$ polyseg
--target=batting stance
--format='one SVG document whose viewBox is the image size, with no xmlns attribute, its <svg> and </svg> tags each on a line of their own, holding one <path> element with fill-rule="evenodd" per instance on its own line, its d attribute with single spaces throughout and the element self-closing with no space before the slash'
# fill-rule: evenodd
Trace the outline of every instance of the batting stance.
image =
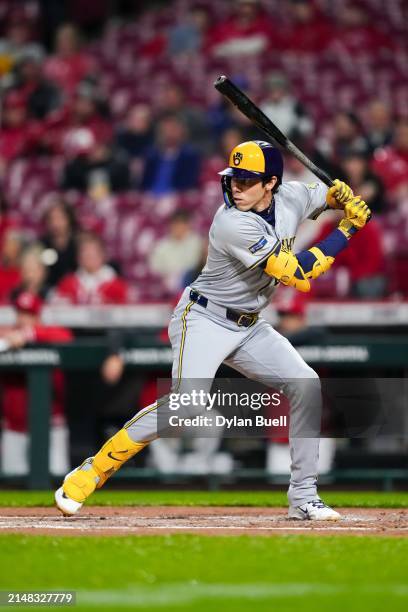
<svg viewBox="0 0 408 612">
<path fill-rule="evenodd" d="M 367 205 L 344 183 L 337 180 L 329 189 L 319 182 L 307 185 L 297 182 L 282 183 L 283 161 L 278 149 L 263 141 L 250 141 L 238 145 L 231 153 L 228 166 L 221 174 L 224 203 L 216 212 L 209 234 L 209 250 L 206 264 L 197 280 L 185 290 L 171 318 L 169 332 L 173 353 L 172 377 L 179 385 L 193 379 L 207 380 L 210 385 L 222 361 L 250 378 L 267 384 L 271 379 L 285 381 L 296 379 L 303 382 L 301 390 L 295 384 L 290 391 L 290 426 L 291 474 L 288 494 L 290 519 L 338 520 L 341 516 L 321 500 L 317 493 L 317 463 L 318 459 L 321 393 L 318 376 L 304 361 L 291 344 L 263 319 L 260 313 L 270 300 L 278 283 L 291 286 L 302 292 L 309 292 L 311 281 L 330 269 L 337 254 L 347 246 L 349 239 L 365 225 L 370 215 Z M 57 506 L 65 516 L 75 514 L 89 496 L 128 460 L 158 436 L 158 409 L 167 402 L 165 397 L 142 409 L 129 421 L 93 456 L 67 475 L 55 495 Z M 328 207 L 344 209 L 344 216 L 334 231 L 318 244 L 295 255 L 291 248 L 299 225 L 306 218 L 314 219 Z M 304 433 L 312 421 L 315 436 Z"/>
</svg>

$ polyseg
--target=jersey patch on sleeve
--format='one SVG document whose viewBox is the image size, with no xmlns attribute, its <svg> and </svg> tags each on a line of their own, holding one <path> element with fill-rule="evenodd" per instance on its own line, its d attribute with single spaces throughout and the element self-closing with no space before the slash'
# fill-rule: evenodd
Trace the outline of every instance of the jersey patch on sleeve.
<svg viewBox="0 0 408 612">
<path fill-rule="evenodd" d="M 267 242 L 267 238 L 266 237 L 262 237 L 258 242 L 249 247 L 249 249 L 251 253 L 255 253 L 259 250 L 263 248 Z"/>
</svg>

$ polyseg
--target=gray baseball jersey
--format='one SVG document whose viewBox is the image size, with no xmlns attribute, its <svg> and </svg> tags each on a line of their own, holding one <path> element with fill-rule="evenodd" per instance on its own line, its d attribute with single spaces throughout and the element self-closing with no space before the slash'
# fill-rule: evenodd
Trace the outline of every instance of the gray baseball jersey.
<svg viewBox="0 0 408 612">
<path fill-rule="evenodd" d="M 281 240 L 292 244 L 299 224 L 307 218 L 316 218 L 325 208 L 326 186 L 318 182 L 307 185 L 297 182 L 288 182 L 282 184 L 274 197 L 275 222 L 273 226 L 259 215 L 251 211 L 243 212 L 234 207 L 221 206 L 216 213 L 209 234 L 209 249 L 206 264 L 198 278 L 192 283 L 192 287 L 215 303 L 241 311 L 250 312 L 257 312 L 263 309 L 269 302 L 276 286 L 276 281 L 264 272 L 262 265 L 274 251 Z"/>
</svg>

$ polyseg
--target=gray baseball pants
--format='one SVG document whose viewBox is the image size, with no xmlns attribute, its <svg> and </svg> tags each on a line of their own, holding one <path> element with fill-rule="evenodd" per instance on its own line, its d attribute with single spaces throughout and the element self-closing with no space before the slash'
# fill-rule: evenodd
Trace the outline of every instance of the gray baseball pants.
<svg viewBox="0 0 408 612">
<path fill-rule="evenodd" d="M 172 379 L 180 382 L 198 379 L 208 385 L 208 392 L 219 366 L 223 362 L 249 378 L 266 385 L 273 381 L 281 381 L 290 404 L 290 416 L 289 439 L 291 458 L 291 473 L 288 497 L 290 505 L 300 505 L 317 497 L 317 476 L 321 407 L 321 392 L 319 378 L 315 371 L 306 364 L 294 347 L 267 322 L 261 318 L 249 328 L 241 327 L 225 318 L 224 309 L 217 307 L 211 311 L 189 300 L 190 288 L 186 288 L 172 316 L 169 326 L 169 333 L 173 354 Z M 157 407 L 166 402 L 164 398 L 142 409 L 124 425 L 131 439 L 136 442 L 151 441 L 157 438 Z"/>
</svg>

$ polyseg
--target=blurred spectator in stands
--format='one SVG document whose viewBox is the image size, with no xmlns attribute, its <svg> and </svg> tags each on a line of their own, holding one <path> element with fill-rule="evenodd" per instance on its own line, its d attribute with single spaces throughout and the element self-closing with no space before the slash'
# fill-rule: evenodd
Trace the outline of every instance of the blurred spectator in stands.
<svg viewBox="0 0 408 612">
<path fill-rule="evenodd" d="M 194 54 L 206 48 L 206 38 L 210 23 L 210 16 L 207 7 L 203 5 L 197 5 L 191 7 L 184 21 L 178 22 L 170 29 L 168 39 L 168 51 L 170 55 L 175 56 L 182 54 Z"/>
<path fill-rule="evenodd" d="M 330 45 L 330 50 L 335 52 L 339 57 L 350 56 L 347 60 L 348 61 L 360 54 L 378 56 L 379 52 L 386 50 L 391 51 L 394 47 L 393 40 L 383 31 L 378 28 L 373 20 L 369 18 L 366 8 L 362 4 L 354 0 L 347 3 L 339 11 L 334 11 L 333 15 L 337 19 L 336 28 L 337 30 Z"/>
<path fill-rule="evenodd" d="M 209 131 L 209 124 L 205 112 L 186 101 L 184 91 L 182 87 L 175 83 L 171 83 L 165 87 L 157 99 L 156 106 L 156 114 L 159 119 L 171 115 L 176 117 L 185 124 L 187 130 L 189 143 L 195 146 L 201 153 L 208 153 L 212 148 L 213 143 Z"/>
<path fill-rule="evenodd" d="M 7 198 L 5 194 L 3 189 L 0 189 L 0 249 L 2 244 L 4 237 L 6 233 L 9 229 L 17 229 L 21 227 L 21 218 L 15 211 L 10 209 Z"/>
<path fill-rule="evenodd" d="M 365 116 L 366 135 L 370 150 L 372 152 L 381 147 L 387 146 L 391 143 L 393 136 L 393 124 L 391 110 L 389 106 L 379 99 L 374 99 L 368 106 Z"/>
<path fill-rule="evenodd" d="M 385 257 L 380 226 L 374 218 L 365 226 L 363 231 L 358 232 L 349 243 L 348 248 L 344 250 L 337 256 L 333 271 L 342 267 L 348 272 L 349 288 L 349 295 L 356 298 L 375 299 L 383 297 L 386 292 Z M 336 222 L 330 220 L 321 226 L 320 234 L 312 241 L 316 244 L 330 233 L 336 226 Z M 319 278 L 316 282 L 315 291 L 320 280 Z"/>
<path fill-rule="evenodd" d="M 41 238 L 41 242 L 44 247 L 43 259 L 46 261 L 48 273 L 47 280 L 48 285 L 52 288 L 67 274 L 75 271 L 77 266 L 76 241 L 77 237 L 78 225 L 73 208 L 61 198 L 57 198 L 51 203 L 44 216 L 45 233 Z"/>
<path fill-rule="evenodd" d="M 10 90 L 6 95 L 4 100 L 0 134 L 0 178 L 4 177 L 6 171 L 10 162 L 18 157 L 25 155 L 30 151 L 33 144 L 33 135 L 32 126 L 28 120 L 26 103 L 24 95 L 15 90 Z"/>
<path fill-rule="evenodd" d="M 324 343 L 327 333 L 327 329 L 322 326 L 317 325 L 309 328 L 307 321 L 306 312 L 307 303 L 310 301 L 310 294 L 301 293 L 292 288 L 279 287 L 276 296 L 272 302 L 278 316 L 278 321 L 275 326 L 278 331 L 287 338 L 296 346 L 303 345 Z"/>
<path fill-rule="evenodd" d="M 33 24 L 27 13 L 24 12 L 23 3 L 14 3 L 20 5 L 20 7 L 14 6 L 7 19 L 3 37 L 0 40 L 0 76 L 9 73 L 16 62 L 26 53 L 35 53 L 44 54 L 43 49 L 39 43 L 33 40 Z"/>
<path fill-rule="evenodd" d="M 287 78 L 283 73 L 278 72 L 274 72 L 267 75 L 266 82 L 267 96 L 261 104 L 261 108 L 267 117 L 271 118 L 278 127 L 284 133 L 292 140 L 300 137 L 304 138 L 310 136 L 313 131 L 313 122 L 302 105 L 293 95 L 290 91 L 290 85 Z"/>
<path fill-rule="evenodd" d="M 29 460 L 28 455 L 28 448 L 29 440 L 27 411 L 29 398 L 26 386 L 26 374 L 22 372 L 13 372 L 2 378 L 3 396 L 3 427 L 1 439 L 1 463 L 3 473 L 20 475 L 28 473 Z M 29 291 L 20 291 L 14 297 L 13 304 L 16 311 L 16 324 L 10 329 L 2 330 L 0 337 L 1 350 L 19 349 L 27 345 L 42 344 L 65 343 L 72 341 L 72 335 L 69 330 L 61 327 L 49 327 L 41 324 L 41 316 L 42 302 L 38 295 Z M 52 386 L 53 390 L 50 432 L 50 449 L 49 460 L 50 472 L 55 475 L 64 474 L 69 469 L 68 454 L 68 432 L 65 424 L 64 409 L 64 379 L 61 370 L 53 370 L 52 377 Z"/>
<path fill-rule="evenodd" d="M 203 160 L 202 171 L 200 177 L 200 182 L 203 184 L 211 182 L 219 182 L 219 178 L 218 173 L 225 168 L 225 165 L 233 148 L 245 140 L 242 131 L 236 128 L 229 128 L 223 132 L 219 140 L 218 150 L 214 155 Z"/>
<path fill-rule="evenodd" d="M 57 154 L 63 154 L 67 157 L 72 157 L 81 151 L 83 139 L 86 147 L 86 135 L 90 131 L 97 142 L 110 142 L 113 132 L 111 123 L 109 119 L 109 110 L 105 101 L 100 92 L 98 83 L 90 79 L 80 82 L 71 101 L 62 108 L 49 115 L 44 123 L 44 128 L 42 137 L 43 145 L 50 151 Z"/>
<path fill-rule="evenodd" d="M 12 301 L 16 298 L 14 297 L 22 292 L 28 292 L 33 295 L 38 296 L 40 300 L 44 300 L 47 296 L 49 289 L 47 282 L 47 270 L 43 260 L 43 250 L 42 245 L 34 243 L 29 245 L 21 254 L 20 272 L 21 278 L 20 284 L 11 292 L 10 297 Z"/>
<path fill-rule="evenodd" d="M 102 199 L 111 193 L 125 191 L 130 188 L 130 174 L 129 167 L 126 157 L 119 152 L 114 152 L 107 142 L 97 142 L 94 135 L 90 130 L 85 129 L 76 134 L 76 144 L 80 144 L 80 151 L 64 168 L 60 187 L 65 190 L 72 189 L 87 193 L 95 200 Z"/>
<path fill-rule="evenodd" d="M 211 102 L 207 108 L 207 117 L 212 133 L 212 137 L 216 142 L 224 131 L 235 127 L 235 120 L 233 116 L 231 103 L 227 99 L 220 95 L 216 100 Z"/>
<path fill-rule="evenodd" d="M 313 183 L 317 180 L 315 175 L 309 170 L 298 160 L 292 155 L 288 154 L 285 158 L 284 169 L 284 174 L 283 181 L 297 181 L 305 183 Z"/>
<path fill-rule="evenodd" d="M 59 89 L 52 83 L 43 77 L 43 61 L 44 57 L 41 53 L 31 50 L 23 53 L 20 57 L 16 64 L 14 73 L 13 86 L 25 96 L 29 116 L 35 119 L 43 119 L 52 111 L 59 107 L 61 103 L 61 95 Z"/>
<path fill-rule="evenodd" d="M 243 141 L 243 135 L 241 131 L 237 128 L 230 128 L 223 133 L 220 139 L 219 150 L 223 163 L 225 163 L 229 158 L 229 156 L 233 148 Z"/>
<path fill-rule="evenodd" d="M 45 76 L 58 85 L 68 98 L 73 95 L 78 85 L 84 78 L 93 73 L 95 67 L 89 55 L 81 49 L 81 42 L 80 35 L 76 27 L 71 24 L 64 24 L 57 30 L 55 45 L 55 53 L 45 62 Z"/>
<path fill-rule="evenodd" d="M 200 170 L 200 158 L 195 148 L 187 142 L 187 130 L 184 123 L 176 115 L 169 115 L 160 119 L 157 130 L 156 145 L 150 149 L 146 156 L 141 188 L 158 196 L 174 192 L 197 188 Z"/>
<path fill-rule="evenodd" d="M 339 111 L 334 116 L 332 121 L 333 131 L 331 135 L 318 139 L 317 144 L 317 148 L 314 154 L 314 159 L 315 163 L 337 178 L 343 179 L 340 165 L 343 158 L 353 153 L 367 153 L 368 149 L 368 144 L 363 131 L 362 125 L 359 119 L 353 112 Z"/>
<path fill-rule="evenodd" d="M 384 184 L 380 178 L 370 169 L 369 162 L 370 158 L 366 155 L 362 153 L 353 153 L 343 159 L 342 164 L 342 168 L 348 185 L 352 187 L 353 191 L 356 195 L 360 195 L 372 211 L 378 213 L 384 212 L 386 205 Z"/>
<path fill-rule="evenodd" d="M 324 52 L 330 43 L 334 34 L 332 25 L 328 19 L 322 14 L 318 10 L 310 0 L 290 0 L 289 5 L 289 15 L 291 22 L 290 26 L 286 30 L 282 29 L 282 35 L 283 50 L 296 53 L 317 54 Z"/>
<path fill-rule="evenodd" d="M 265 133 L 261 130 L 248 118 L 235 106 L 231 106 L 231 115 L 233 122 L 232 126 L 239 130 L 242 132 L 244 141 L 255 140 L 265 140 Z"/>
<path fill-rule="evenodd" d="M 143 168 L 143 158 L 154 141 L 154 134 L 151 109 L 145 104 L 136 104 L 130 108 L 123 124 L 119 127 L 114 144 L 115 148 L 125 153 L 129 159 L 132 175 L 136 182 L 139 182 L 141 173 Z"/>
<path fill-rule="evenodd" d="M 171 295 L 175 295 L 182 287 L 183 278 L 187 271 L 197 266 L 202 257 L 203 247 L 203 240 L 198 234 L 193 231 L 191 223 L 191 214 L 187 211 L 181 210 L 174 213 L 170 221 L 168 235 L 157 242 L 150 255 L 149 262 L 151 270 L 163 279 L 163 284 L 166 289 Z"/>
<path fill-rule="evenodd" d="M 393 197 L 401 194 L 406 195 L 408 188 L 408 119 L 402 119 L 397 123 L 392 141 L 389 146 L 376 150 L 373 162 L 373 169 L 382 179 L 385 185 L 387 192 Z"/>
<path fill-rule="evenodd" d="M 118 148 L 124 150 L 130 158 L 140 157 L 144 155 L 146 151 L 153 143 L 154 136 L 151 110 L 147 104 L 136 104 L 130 108 L 122 125 L 119 129 L 117 134 L 115 143 Z"/>
<path fill-rule="evenodd" d="M 128 287 L 126 282 L 118 276 L 114 268 L 107 264 L 107 259 L 103 241 L 100 237 L 89 232 L 85 232 L 80 235 L 78 242 L 78 267 L 77 271 L 64 277 L 57 286 L 51 299 L 53 303 L 89 305 L 112 304 L 125 304 L 128 299 Z"/>
<path fill-rule="evenodd" d="M 0 271 L 0 303 L 4 303 L 8 302 L 12 290 L 16 288 L 21 281 L 20 264 L 20 259 L 24 245 L 24 234 L 16 228 L 10 227 L 3 234 L 0 245 L 1 252 Z"/>
<path fill-rule="evenodd" d="M 258 0 L 239 0 L 233 4 L 232 16 L 211 28 L 208 34 L 208 50 L 215 57 L 235 58 L 239 56 L 247 56 L 265 53 L 270 49 L 280 48 L 279 29 L 272 27 L 271 22 L 262 10 Z"/>
</svg>

